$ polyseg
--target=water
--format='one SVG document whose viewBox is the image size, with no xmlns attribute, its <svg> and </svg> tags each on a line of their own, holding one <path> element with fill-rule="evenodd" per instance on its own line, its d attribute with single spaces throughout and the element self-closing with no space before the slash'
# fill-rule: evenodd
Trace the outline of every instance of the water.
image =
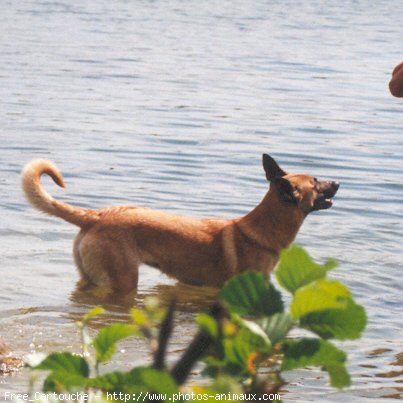
<svg viewBox="0 0 403 403">
<path fill-rule="evenodd" d="M 193 1 L 19 1 L 3 0 L 0 5 L 0 213 L 1 255 L 0 334 L 20 356 L 32 351 L 79 350 L 79 340 L 73 323 L 97 302 L 75 292 L 76 273 L 70 249 L 76 229 L 60 220 L 44 216 L 29 207 L 20 190 L 20 170 L 33 157 L 47 157 L 56 163 L 65 175 L 67 189 L 63 192 L 46 180 L 44 185 L 54 196 L 87 208 L 116 204 L 136 204 L 195 217 L 218 216 L 232 217 L 246 213 L 261 199 L 267 187 L 260 163 L 262 151 L 274 155 L 284 168 L 342 182 L 333 209 L 309 216 L 297 239 L 318 260 L 333 256 L 340 260 L 340 268 L 332 276 L 345 282 L 369 313 L 369 324 L 362 340 L 343 343 L 348 352 L 353 386 L 344 392 L 331 390 L 322 371 L 315 369 L 289 372 L 283 395 L 284 401 L 386 401 L 403 397 L 402 285 L 403 103 L 388 93 L 387 85 L 393 67 L 402 60 L 403 3 L 397 0 L 325 3 L 314 1 L 206 1 L 201 3 Z M 192 314 L 207 307 L 213 299 L 212 291 L 178 285 L 152 268 L 142 267 L 137 297 L 131 302 L 140 306 L 147 295 L 157 295 L 165 302 L 173 292 L 181 297 L 174 340 L 169 349 L 175 358 L 193 335 Z M 123 369 L 148 360 L 148 348 L 140 339 L 123 343 L 112 364 Z M 0 378 L 0 391 L 26 392 L 27 373 L 23 372 Z M 94 330 L 102 324 L 126 319 L 127 305 L 109 304 L 107 315 L 93 324 Z"/>
</svg>

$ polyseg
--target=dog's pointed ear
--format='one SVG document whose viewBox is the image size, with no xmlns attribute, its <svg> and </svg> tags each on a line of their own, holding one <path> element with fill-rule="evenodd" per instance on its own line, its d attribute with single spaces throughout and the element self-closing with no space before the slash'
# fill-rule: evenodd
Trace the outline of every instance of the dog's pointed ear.
<svg viewBox="0 0 403 403">
<path fill-rule="evenodd" d="M 271 183 L 274 184 L 279 193 L 280 196 L 284 201 L 292 203 L 297 203 L 298 192 L 294 189 L 293 185 L 286 179 L 281 177 L 276 177 L 278 178 L 273 179 Z"/>
<path fill-rule="evenodd" d="M 265 171 L 267 180 L 271 181 L 275 178 L 279 178 L 286 175 L 287 173 L 281 169 L 277 163 L 272 157 L 267 154 L 263 154 L 263 167 Z"/>
</svg>

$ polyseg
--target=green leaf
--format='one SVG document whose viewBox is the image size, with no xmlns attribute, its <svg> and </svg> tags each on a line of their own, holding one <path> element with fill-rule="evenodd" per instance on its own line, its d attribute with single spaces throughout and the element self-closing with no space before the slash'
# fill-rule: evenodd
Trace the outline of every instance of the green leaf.
<svg viewBox="0 0 403 403">
<path fill-rule="evenodd" d="M 247 344 L 251 352 L 259 352 L 264 353 L 269 352 L 272 346 L 272 342 L 264 331 L 257 323 L 239 318 L 238 317 L 237 322 L 241 327 L 240 331 L 237 336 L 239 342 L 243 344 Z M 239 337 L 241 333 L 242 337 Z M 244 331 L 244 334 L 241 332 Z"/>
<path fill-rule="evenodd" d="M 167 396 L 171 396 L 176 393 L 178 393 L 178 388 L 175 382 L 169 374 L 165 372 L 156 370 L 148 367 L 138 367 L 129 372 L 121 372 L 117 371 L 99 376 L 90 380 L 88 384 L 90 387 L 100 389 L 106 392 L 118 392 L 128 393 L 151 392 L 167 394 Z"/>
<path fill-rule="evenodd" d="M 207 390 L 216 394 L 224 394 L 225 392 L 228 395 L 229 392 L 233 396 L 240 395 L 242 392 L 242 388 L 237 381 L 230 377 L 223 375 L 218 376 L 208 388 Z"/>
<path fill-rule="evenodd" d="M 243 393 L 243 389 L 239 383 L 240 382 L 236 379 L 227 375 L 218 375 L 214 380 L 212 384 L 208 385 L 198 386 L 192 385 L 192 392 L 196 395 L 206 397 L 202 399 L 204 403 L 217 403 L 218 399 L 215 397 L 219 396 L 221 397 L 225 395 L 226 396 L 225 401 L 227 403 L 235 402 L 238 403 L 242 400 L 241 396 Z"/>
<path fill-rule="evenodd" d="M 276 278 L 281 286 L 293 294 L 301 287 L 314 281 L 325 277 L 328 271 L 336 267 L 338 263 L 334 260 L 327 260 L 324 265 L 322 265 L 315 263 L 306 251 L 301 247 L 297 245 L 292 245 L 291 247 L 282 251 L 280 255 L 280 261 L 275 272 Z"/>
<path fill-rule="evenodd" d="M 291 340 L 287 340 L 284 344 L 283 348 L 284 354 L 284 359 L 281 368 L 283 370 L 288 370 L 310 366 L 323 366 L 335 363 L 344 363 L 346 360 L 346 354 L 329 342 L 321 339 L 311 339 L 305 338 L 297 341 Z"/>
<path fill-rule="evenodd" d="M 220 341 L 220 346 L 218 356 L 208 356 L 203 359 L 207 365 L 203 373 L 213 377 L 220 373 L 224 373 L 229 374 L 235 377 L 241 377 L 255 372 L 255 360 L 259 357 L 268 355 L 271 350 L 272 345 L 269 339 L 260 326 L 253 322 L 244 320 L 234 315 L 231 324 L 234 330 L 227 335 L 223 334 L 223 338 Z"/>
<path fill-rule="evenodd" d="M 213 338 L 217 338 L 219 335 L 219 331 L 217 321 L 211 316 L 207 314 L 203 313 L 196 316 L 196 322 L 202 330 Z"/>
<path fill-rule="evenodd" d="M 161 371 L 146 367 L 140 367 L 133 369 L 130 373 L 134 382 L 145 387 L 148 391 L 152 391 L 158 393 L 162 393 L 173 396 L 172 395 L 178 392 L 178 387 L 172 377 L 166 372 Z"/>
<path fill-rule="evenodd" d="M 341 340 L 351 339 L 356 339 L 360 337 L 364 329 L 365 329 L 367 320 L 365 311 L 363 307 L 357 304 L 352 300 L 348 300 L 344 308 L 340 309 L 330 309 L 308 313 L 300 318 L 300 325 L 305 328 L 314 332 L 325 339 L 334 338 Z"/>
<path fill-rule="evenodd" d="M 76 374 L 70 373 L 66 371 L 57 371 L 51 373 L 45 380 L 43 386 L 43 391 L 47 392 L 75 391 L 84 389 L 88 385 L 89 378 L 82 377 Z"/>
<path fill-rule="evenodd" d="M 68 352 L 63 352 L 61 353 L 53 353 L 48 356 L 41 362 L 37 365 L 33 367 L 34 369 L 45 370 L 50 370 L 54 372 L 64 372 L 77 375 L 84 377 L 89 377 L 89 368 L 87 363 L 85 359 L 79 356 L 72 354 Z"/>
<path fill-rule="evenodd" d="M 82 321 L 84 324 L 86 323 L 91 319 L 96 316 L 98 316 L 104 313 L 105 313 L 105 309 L 99 306 L 92 308 L 88 313 L 86 313 L 83 317 Z"/>
<path fill-rule="evenodd" d="M 138 385 L 135 385 L 132 378 L 133 378 L 130 372 L 125 372 L 115 371 L 101 375 L 95 378 L 90 379 L 87 386 L 94 388 L 99 389 L 105 392 L 114 392 L 133 393 L 138 391 Z"/>
<path fill-rule="evenodd" d="M 293 326 L 294 322 L 288 314 L 284 313 L 278 313 L 267 318 L 263 318 L 259 323 L 263 330 L 269 338 L 273 345 L 277 343 L 283 339 L 288 333 Z"/>
<path fill-rule="evenodd" d="M 270 282 L 269 277 L 261 273 L 251 271 L 242 273 L 232 278 L 226 282 L 219 295 L 220 300 L 227 304 L 231 310 L 240 315 L 255 316 L 269 316 L 275 313 L 283 312 L 284 308 L 281 295 Z"/>
<path fill-rule="evenodd" d="M 349 301 L 351 300 L 351 294 L 347 287 L 337 281 L 322 279 L 314 282 L 297 290 L 290 306 L 290 311 L 293 318 L 299 318 L 311 312 L 320 311 L 330 309 L 344 309 Z"/>
<path fill-rule="evenodd" d="M 87 363 L 84 358 L 72 354 L 68 352 L 61 353 L 53 353 L 48 356 L 37 365 L 31 366 L 31 368 L 41 370 L 50 370 L 51 372 L 46 379 L 44 383 L 44 391 L 77 390 L 75 389 L 85 387 L 88 380 L 89 372 L 89 368 Z"/>
<path fill-rule="evenodd" d="M 109 360 L 115 352 L 116 348 L 116 343 L 121 340 L 130 336 L 136 334 L 136 327 L 132 325 L 118 323 L 102 328 L 94 339 L 92 343 L 96 351 L 96 359 L 98 363 L 104 362 Z"/>
<path fill-rule="evenodd" d="M 289 340 L 285 342 L 283 348 L 284 356 L 283 361 L 281 366 L 281 370 L 290 370 L 299 368 L 303 368 L 311 366 L 318 366 L 323 367 L 328 371 L 330 379 L 331 385 L 340 388 L 349 386 L 350 382 L 350 378 L 344 364 L 346 360 L 346 354 L 342 351 L 327 341 L 319 339 L 303 339 L 298 341 Z"/>
<path fill-rule="evenodd" d="M 336 388 L 342 388 L 347 387 L 351 385 L 351 379 L 349 373 L 348 373 L 344 364 L 334 363 L 335 364 L 328 365 L 325 367 L 328 372 L 331 386 L 335 387 Z"/>
<path fill-rule="evenodd" d="M 253 359 L 261 354 L 265 355 L 269 353 L 271 349 L 271 343 L 267 336 L 257 324 L 247 321 L 242 321 L 242 326 L 238 331 L 235 336 L 223 338 L 222 346 L 223 344 L 224 357 L 222 361 L 222 369 L 229 374 L 236 376 L 241 376 L 254 371 L 253 364 Z"/>
</svg>

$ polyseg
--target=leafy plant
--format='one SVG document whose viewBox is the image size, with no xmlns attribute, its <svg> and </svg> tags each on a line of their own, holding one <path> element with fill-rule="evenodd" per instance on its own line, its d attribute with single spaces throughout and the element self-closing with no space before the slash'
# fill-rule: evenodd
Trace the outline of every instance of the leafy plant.
<svg viewBox="0 0 403 403">
<path fill-rule="evenodd" d="M 252 271 L 243 273 L 230 279 L 220 291 L 218 303 L 214 304 L 209 313 L 199 314 L 196 318 L 198 331 L 189 345 L 175 364 L 169 368 L 166 364 L 166 348 L 173 328 L 174 302 L 166 309 L 161 308 L 155 300 L 148 300 L 144 310 L 131 309 L 131 324 L 112 324 L 101 329 L 93 339 L 87 333 L 88 322 L 95 316 L 103 313 L 103 309 L 98 307 L 87 313 L 79 324 L 83 347 L 82 356 L 66 353 L 53 353 L 46 357 L 28 357 L 27 364 L 33 370 L 45 370 L 49 372 L 42 386 L 42 391 L 85 391 L 94 401 L 105 399 L 105 393 L 125 393 L 134 401 L 143 393 L 143 401 L 171 401 L 173 396 L 180 401 L 183 392 L 203 394 L 205 400 L 213 400 L 214 393 L 235 393 L 246 398 L 248 394 L 277 393 L 283 384 L 281 373 L 292 369 L 318 366 L 327 371 L 332 386 L 338 388 L 349 387 L 351 380 L 346 368 L 347 354 L 330 342 L 333 340 L 358 339 L 366 326 L 366 312 L 354 299 L 347 287 L 341 283 L 327 278 L 327 273 L 336 266 L 335 261 L 329 260 L 323 265 L 315 263 L 301 247 L 295 245 L 281 253 L 280 262 L 275 273 L 278 283 L 291 294 L 291 302 L 286 308 L 281 294 L 266 275 Z M 145 337 L 149 342 L 154 357 L 151 365 L 134 368 L 127 372 L 116 371 L 100 375 L 100 365 L 110 360 L 119 341 L 135 335 Z M 185 385 L 195 364 L 202 360 L 205 365 L 202 374 L 212 380 L 209 384 L 198 385 Z M 290 332 L 295 328 L 304 329 L 309 337 L 290 337 Z M 270 363 L 271 370 L 263 376 L 259 368 Z"/>
</svg>

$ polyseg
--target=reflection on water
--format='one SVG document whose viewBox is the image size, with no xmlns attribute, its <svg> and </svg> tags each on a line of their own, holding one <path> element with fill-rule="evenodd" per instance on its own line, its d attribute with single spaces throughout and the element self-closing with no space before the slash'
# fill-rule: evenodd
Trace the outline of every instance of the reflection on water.
<svg viewBox="0 0 403 403">
<path fill-rule="evenodd" d="M 390 96 L 387 86 L 392 68 L 402 59 L 401 50 L 403 3 L 399 0 L 367 2 L 322 3 L 314 1 L 206 1 L 201 3 L 173 1 L 97 2 L 15 2 L 7 0 L 0 3 L 0 91 L 1 95 L 0 132 L 0 253 L 1 259 L 0 334 L 20 357 L 30 351 L 81 350 L 74 322 L 95 305 L 104 304 L 108 313 L 94 320 L 89 329 L 94 333 L 101 325 L 128 319 L 128 309 L 132 304 L 141 306 L 148 295 L 157 296 L 165 303 L 173 296 L 178 300 L 175 333 L 169 349 L 175 357 L 194 335 L 193 314 L 208 307 L 214 299 L 216 291 L 180 285 L 153 269 L 142 266 L 138 293 L 123 300 L 100 301 L 74 290 L 77 277 L 71 256 L 72 242 L 76 229 L 60 220 L 43 216 L 28 206 L 19 189 L 21 167 L 34 156 L 53 159 L 65 176 L 67 189 L 58 189 L 47 179 L 44 187 L 55 197 L 83 207 L 100 207 L 113 204 L 135 204 L 195 217 L 239 216 L 251 210 L 262 198 L 267 188 L 260 162 L 262 152 L 272 153 L 288 171 L 298 171 L 342 182 L 332 209 L 309 216 L 297 239 L 316 259 L 337 258 L 341 267 L 331 275 L 346 282 L 369 315 L 369 326 L 362 340 L 343 343 L 349 354 L 349 367 L 354 383 L 348 391 L 332 391 L 319 368 L 289 372 L 284 401 L 343 401 L 402 398 L 402 284 L 401 279 L 403 225 L 402 102 Z M 149 353 L 143 340 L 133 339 L 122 344 L 112 364 L 121 369 L 146 361 Z M 0 378 L 0 388 L 21 393 L 27 388 L 27 375 L 25 371 L 11 377 Z"/>
<path fill-rule="evenodd" d="M 86 312 L 95 306 L 101 306 L 108 312 L 93 320 L 91 326 L 98 328 L 107 324 L 113 321 L 127 321 L 129 317 L 128 313 L 131 307 L 144 308 L 144 299 L 155 297 L 162 306 L 167 306 L 173 301 L 175 301 L 176 310 L 187 317 L 192 318 L 192 316 L 186 314 L 194 314 L 203 311 L 208 311 L 212 304 L 217 300 L 218 289 L 197 287 L 180 283 L 173 284 L 157 284 L 146 292 L 137 291 L 123 296 L 115 295 L 110 296 L 101 299 L 77 289 L 71 295 L 70 300 L 73 304 L 71 305 L 77 309 L 71 310 L 64 316 L 73 322 L 79 321 Z"/>
<path fill-rule="evenodd" d="M 101 305 L 110 311 L 121 310 L 127 311 L 131 306 L 143 306 L 144 298 L 153 296 L 158 298 L 161 304 L 168 305 L 173 300 L 175 300 L 176 306 L 180 311 L 187 311 L 195 313 L 199 310 L 207 310 L 215 300 L 219 290 L 214 288 L 202 287 L 198 287 L 181 283 L 175 283 L 171 284 L 156 284 L 146 292 L 136 291 L 123 296 L 117 295 L 112 295 L 101 299 L 77 289 L 71 294 L 71 301 L 78 303 L 80 307 L 86 305 L 88 306 Z"/>
</svg>

